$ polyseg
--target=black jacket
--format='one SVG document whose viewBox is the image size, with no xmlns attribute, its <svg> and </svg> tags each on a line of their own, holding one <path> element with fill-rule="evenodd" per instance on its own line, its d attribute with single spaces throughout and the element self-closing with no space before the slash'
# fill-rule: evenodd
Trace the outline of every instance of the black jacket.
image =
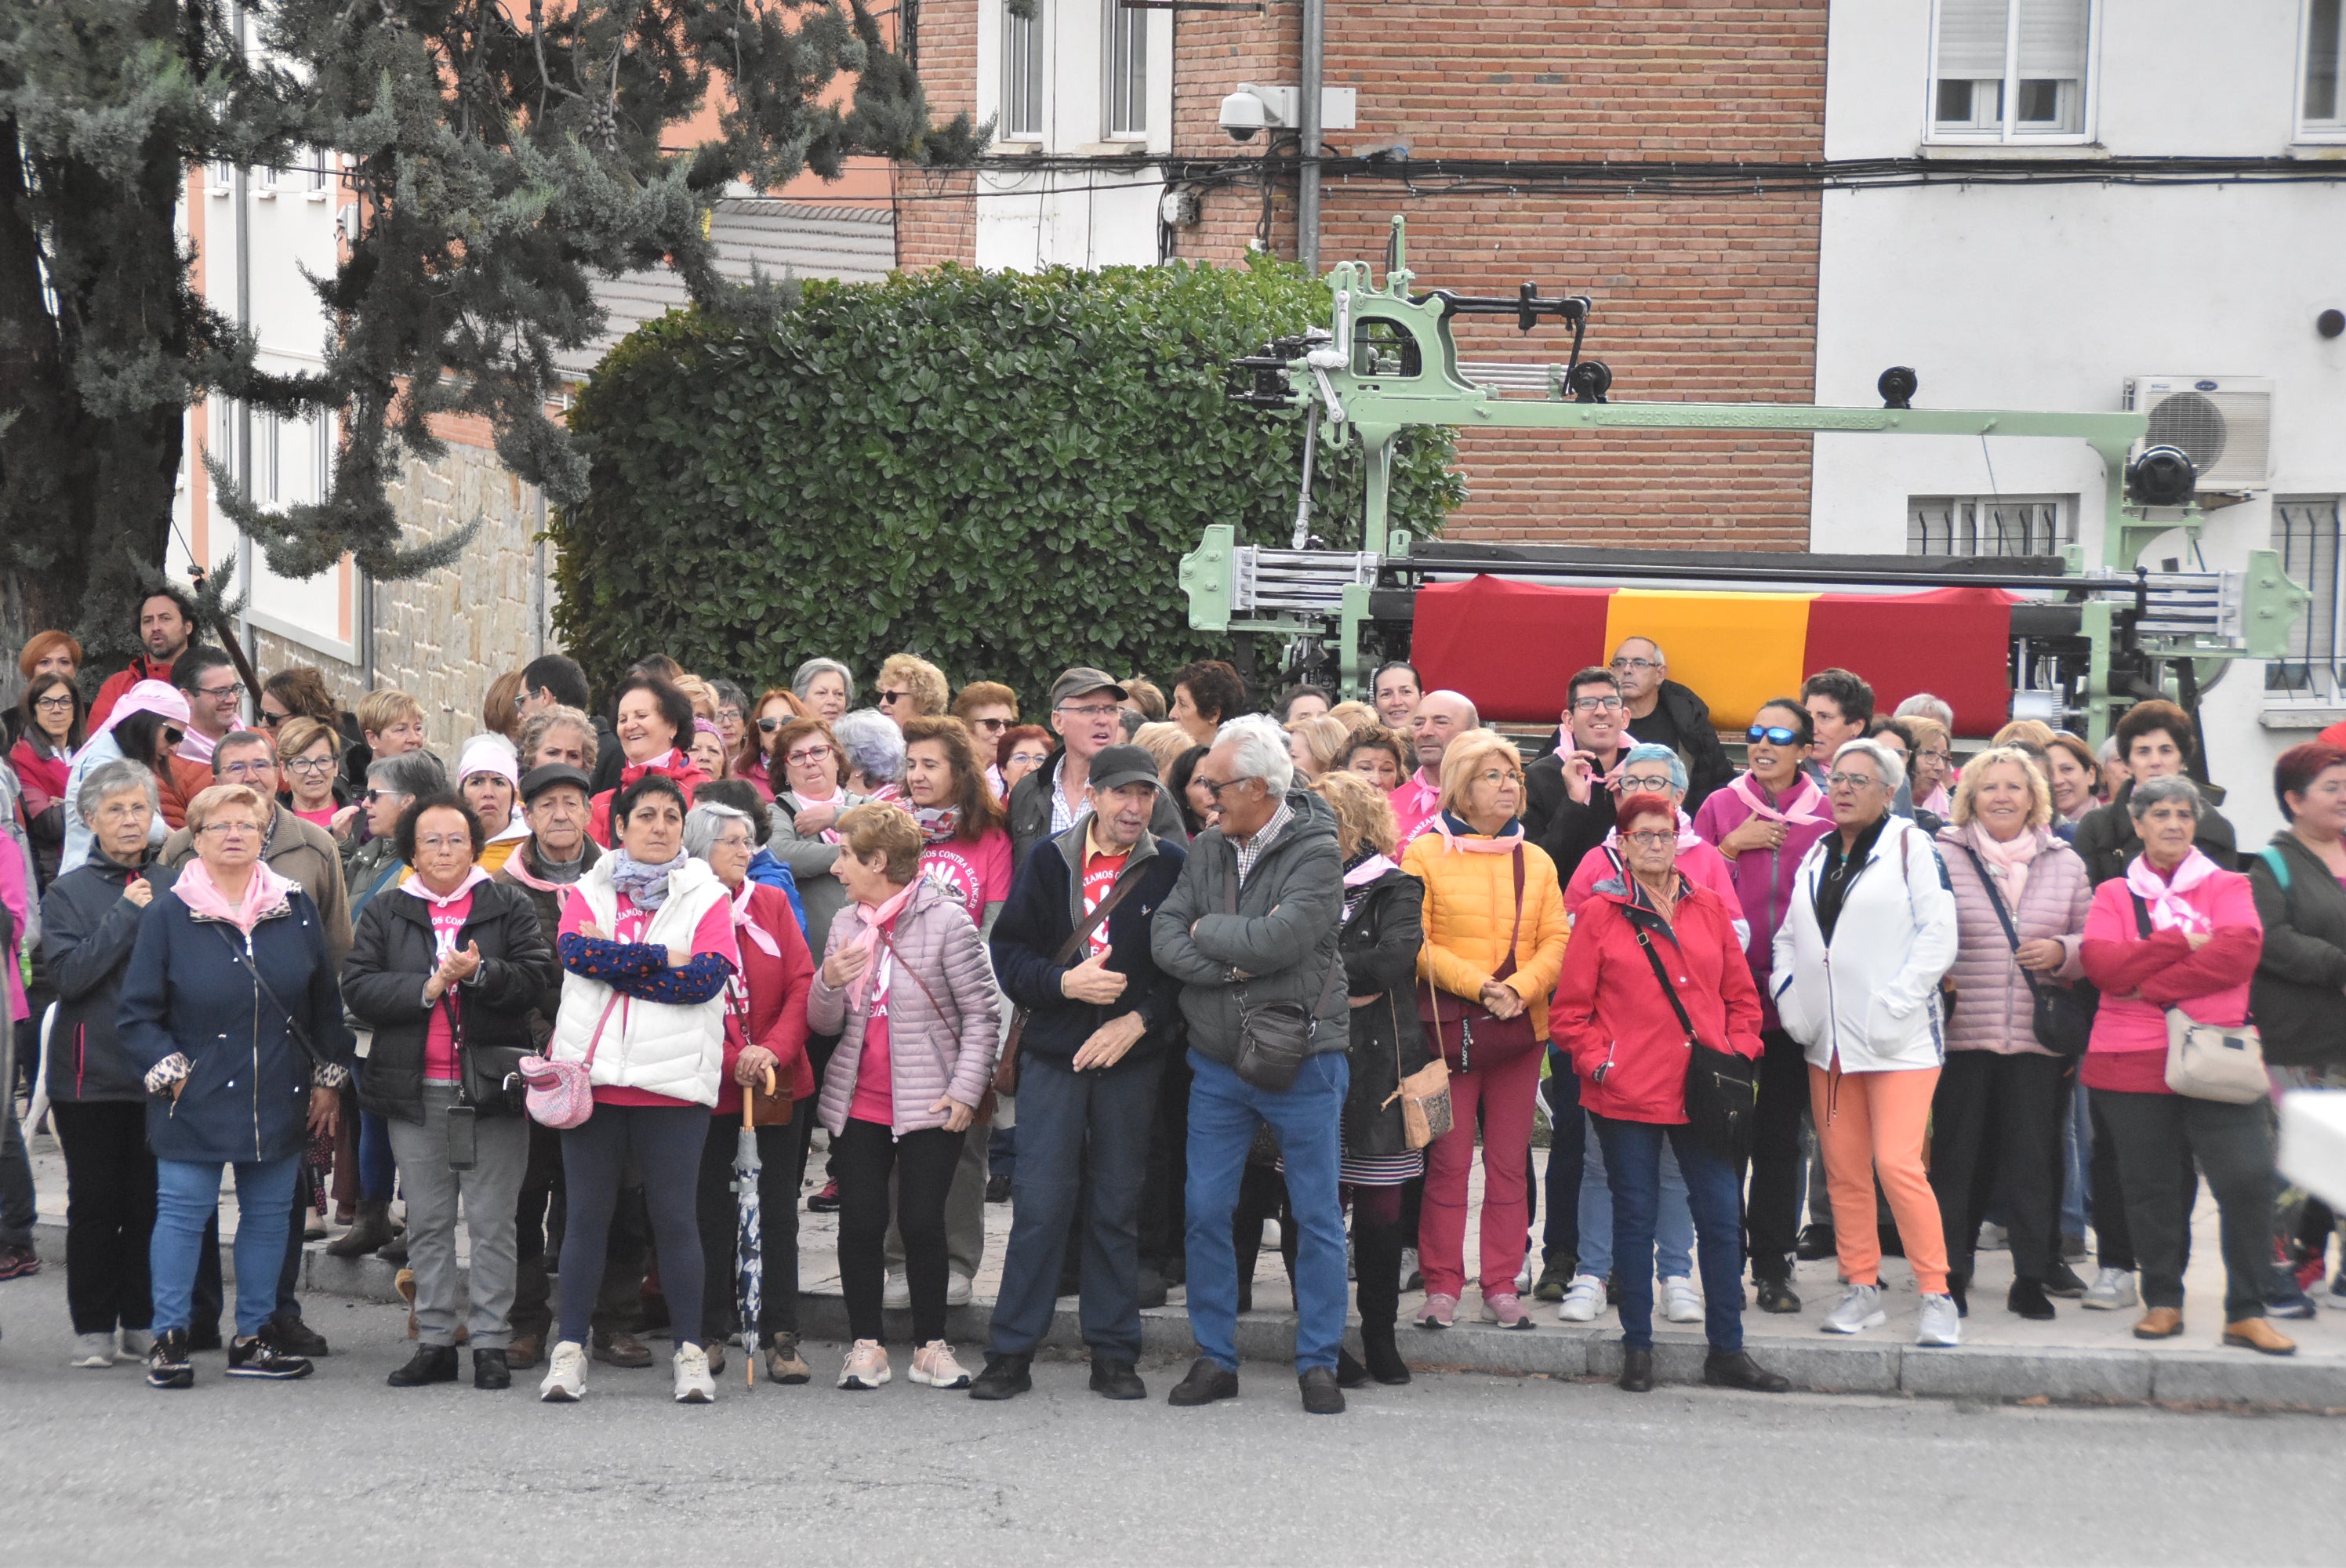
<svg viewBox="0 0 2346 1568">
<path fill-rule="evenodd" d="M 1339 934 L 1350 998 L 1374 997 L 1367 1005 L 1351 1008 L 1349 1055 L 1351 1080 L 1342 1115 L 1342 1145 L 1349 1154 L 1392 1156 L 1408 1152 L 1400 1104 L 1393 1096 L 1401 1078 L 1423 1067 L 1431 1061 L 1414 1004 L 1415 964 L 1423 942 L 1423 882 L 1395 867 L 1378 877 Z"/>
<path fill-rule="evenodd" d="M 2071 845 L 2084 860 L 2094 886 L 2124 875 L 2127 865 L 2141 853 L 2142 845 L 2127 807 L 2134 783 L 2129 779 L 2113 801 L 2089 811 L 2079 823 Z M 2208 801 L 2195 833 L 2195 846 L 2224 871 L 2238 870 L 2237 835 L 2232 824 L 2215 809 L 2214 797 L 2202 789 Z"/>
<path fill-rule="evenodd" d="M 1013 787 L 1007 808 L 1015 866 L 1023 867 L 1035 846 L 1051 835 L 1053 810 L 1052 793 L 1064 751 L 1063 746 L 1041 767 L 1031 771 Z M 1187 844 L 1188 837 L 1178 804 L 1160 783 L 1149 825 L 1150 834 L 1164 842 L 1178 846 Z"/>
<path fill-rule="evenodd" d="M 431 1009 L 423 1000 L 423 984 L 437 967 L 429 907 L 423 900 L 394 890 L 372 901 L 360 918 L 342 972 L 342 1001 L 352 1015 L 375 1032 L 360 1084 L 362 1109 L 420 1124 L 425 1053 Z M 559 969 L 530 899 L 522 889 L 489 881 L 474 886 L 469 913 L 454 942 L 457 949 L 478 942 L 482 967 L 453 992 L 464 1049 L 473 1054 L 475 1081 L 502 1082 L 517 1058 L 534 1049 L 529 1013 L 558 979 Z"/>
<path fill-rule="evenodd" d="M 2263 929 L 2262 954 L 2251 984 L 2251 1015 L 2262 1034 L 2265 1061 L 2276 1066 L 2346 1066 L 2346 891 L 2327 866 L 2290 831 L 2277 832 L 2267 850 L 2247 858 L 2248 875 Z M 2274 865 L 2276 859 L 2288 873 L 2285 886 Z"/>
<path fill-rule="evenodd" d="M 57 1012 L 49 1033 L 46 1066 L 48 1096 L 55 1102 L 145 1102 L 144 1070 L 122 1051 L 115 1025 L 119 987 L 137 939 L 144 909 L 123 896 L 133 874 L 148 877 L 158 897 L 169 890 L 178 873 L 154 861 L 150 849 L 148 861 L 137 873 L 99 853 L 52 883 L 41 902 L 42 952 L 49 984 L 58 993 Z"/>
<path fill-rule="evenodd" d="M 990 937 L 993 962 L 1005 993 L 1028 1013 L 1021 1049 L 1061 1060 L 1071 1059 L 1093 1032 L 1127 1013 L 1139 1012 L 1147 1030 L 1117 1066 L 1160 1057 L 1179 1015 L 1179 983 L 1159 970 L 1151 951 L 1150 920 L 1179 879 L 1187 853 L 1179 844 L 1145 834 L 1132 850 L 1123 875 L 1141 879 L 1105 922 L 1109 949 L 1107 968 L 1127 977 L 1124 993 L 1112 1004 L 1094 1004 L 1069 999 L 1061 991 L 1061 980 L 1071 966 L 1055 960 L 1082 919 L 1082 865 L 1087 834 L 1085 821 L 1041 842 L 1022 864 Z"/>
<path fill-rule="evenodd" d="M 1563 754 L 1553 752 L 1526 766 L 1522 820 L 1526 840 L 1545 850 L 1556 867 L 1560 884 L 1567 882 L 1589 850 L 1601 845 L 1616 822 L 1614 798 L 1602 787 L 1593 789 L 1590 801 L 1586 806 L 1572 799 L 1563 778 Z"/>
</svg>

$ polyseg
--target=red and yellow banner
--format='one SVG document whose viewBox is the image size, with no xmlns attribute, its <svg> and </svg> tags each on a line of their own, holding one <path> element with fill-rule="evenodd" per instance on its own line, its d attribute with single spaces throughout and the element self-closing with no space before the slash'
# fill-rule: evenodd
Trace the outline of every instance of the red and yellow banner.
<svg viewBox="0 0 2346 1568">
<path fill-rule="evenodd" d="M 1720 729 L 1740 728 L 1772 697 L 1796 697 L 1806 675 L 1836 665 L 1867 678 L 1883 712 L 1914 693 L 1929 691 L 1953 705 L 1963 737 L 1991 736 L 2009 716 L 2010 595 L 1995 589 L 1952 588 L 1909 594 L 1764 593 L 1560 587 L 1480 576 L 1422 588 L 1415 598 L 1413 657 L 1427 689 L 1454 688 L 1473 699 L 1486 720 L 1553 723 L 1564 710 L 1571 674 L 1606 661 L 1625 638 L 1644 636 L 1662 647 L 1671 677 L 1702 696 Z"/>
</svg>

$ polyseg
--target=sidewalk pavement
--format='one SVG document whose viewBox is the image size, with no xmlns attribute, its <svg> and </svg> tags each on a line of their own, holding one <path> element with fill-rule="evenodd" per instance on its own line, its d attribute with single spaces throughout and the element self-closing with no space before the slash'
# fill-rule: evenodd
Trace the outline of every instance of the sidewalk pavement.
<svg viewBox="0 0 2346 1568">
<path fill-rule="evenodd" d="M 2062 1299 L 2053 1322 L 2025 1322 L 2004 1309 L 2011 1271 L 2009 1252 L 1981 1252 L 1960 1349 L 1920 1349 L 1912 1343 L 1920 1299 L 1902 1259 L 1884 1259 L 1882 1284 L 1889 1325 L 1853 1338 L 1824 1335 L 1817 1325 L 1840 1293 L 1832 1260 L 1798 1264 L 1794 1283 L 1804 1307 L 1798 1315 L 1744 1314 L 1748 1350 L 1805 1390 L 2061 1403 L 2140 1403 L 2346 1414 L 2346 1310 L 2277 1325 L 2300 1347 L 2293 1358 L 2271 1358 L 2221 1347 L 2222 1272 L 2214 1202 L 2204 1194 L 2195 1217 L 2183 1337 L 2160 1342 L 2136 1341 L 2129 1331 L 2139 1311 L 2092 1312 Z M 1592 1325 L 1561 1325 L 1548 1303 L 1535 1308 L 1535 1329 L 1510 1332 L 1476 1321 L 1482 1303 L 1471 1288 L 1452 1330 L 1433 1332 L 1408 1325 L 1423 1297 L 1403 1296 L 1401 1349 L 1413 1367 L 1569 1379 L 1616 1377 L 1620 1365 L 1619 1325 L 1610 1310 Z M 802 1329 L 810 1339 L 844 1340 L 848 1328 L 838 1283 L 835 1217 L 801 1211 Z M 1257 1268 L 1254 1310 L 1239 1321 L 1241 1358 L 1275 1363 L 1292 1359 L 1292 1305 L 1271 1223 Z M 318 1242 L 308 1249 L 301 1290 L 385 1302 L 397 1300 L 393 1267 L 380 1258 L 332 1259 Z M 1010 1206 L 986 1206 L 987 1243 L 973 1306 L 954 1310 L 949 1331 L 957 1345 L 983 1349 L 1008 1233 Z M 44 1132 L 30 1145 L 41 1207 L 36 1245 L 46 1267 L 64 1267 L 64 1169 L 53 1137 Z M 1657 1321 L 1655 1370 L 1658 1382 L 1699 1383 L 1706 1346 L 1698 1327 L 1674 1328 Z M 1152 1359 L 1182 1359 L 1196 1354 L 1179 1287 L 1165 1307 L 1144 1311 L 1144 1349 Z M 1083 1353 L 1076 1298 L 1063 1298 L 1048 1343 L 1055 1351 Z M 235 1207 L 231 1179 L 221 1194 L 222 1265 L 231 1278 Z M 806 1193 L 821 1188 L 824 1158 L 820 1145 L 809 1163 Z M 1466 1242 L 1468 1277 L 1477 1270 L 1479 1241 L 1470 1223 Z M 909 1337 L 909 1313 L 890 1313 L 891 1337 Z M 1471 1197 L 1479 1206 L 1480 1167 Z"/>
</svg>

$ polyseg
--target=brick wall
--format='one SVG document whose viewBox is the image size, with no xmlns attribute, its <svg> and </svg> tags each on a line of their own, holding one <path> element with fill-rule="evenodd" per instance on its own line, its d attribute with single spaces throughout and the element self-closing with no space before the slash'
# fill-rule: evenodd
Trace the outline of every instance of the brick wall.
<svg viewBox="0 0 2346 1568">
<path fill-rule="evenodd" d="M 933 173 L 899 166 L 892 171 L 898 264 L 912 270 L 949 261 L 974 264 L 975 239 L 974 178 L 967 173 Z M 919 11 L 918 68 L 934 119 L 945 120 L 961 112 L 976 111 L 977 35 L 980 0 L 927 0 Z"/>
</svg>

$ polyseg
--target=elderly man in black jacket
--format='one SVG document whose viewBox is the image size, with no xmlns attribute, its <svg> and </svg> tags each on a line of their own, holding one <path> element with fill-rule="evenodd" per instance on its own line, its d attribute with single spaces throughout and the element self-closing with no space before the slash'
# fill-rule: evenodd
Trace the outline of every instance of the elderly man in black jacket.
<svg viewBox="0 0 2346 1568">
<path fill-rule="evenodd" d="M 1005 1400 L 1029 1389 L 1031 1355 L 1048 1329 L 1079 1194 L 1089 1188 L 1082 1221 L 1081 1313 L 1094 1391 L 1121 1400 L 1146 1397 L 1135 1368 L 1141 1348 L 1138 1288 L 1138 1212 L 1163 1054 L 1178 1013 L 1179 983 L 1159 971 L 1151 952 L 1150 920 L 1176 884 L 1187 857 L 1180 844 L 1158 839 L 1148 827 L 1160 793 L 1153 759 L 1138 746 L 1105 747 L 1089 760 L 1089 813 L 1038 845 L 1023 863 L 990 939 L 996 973 L 1025 1020 L 1018 1045 L 1019 1154 L 1013 1182 L 1014 1218 L 984 1368 L 970 1391 L 975 1400 Z"/>
<path fill-rule="evenodd" d="M 1341 870 L 1333 812 L 1315 793 L 1295 789 L 1285 734 L 1266 716 L 1251 716 L 1227 722 L 1192 779 L 1217 798 L 1222 818 L 1192 843 L 1183 877 L 1156 915 L 1151 935 L 1158 964 L 1180 981 L 1194 1075 L 1190 1099 L 1187 1205 L 1188 1298 L 1199 1357 L 1169 1398 L 1174 1405 L 1197 1406 L 1237 1394 L 1235 1329 L 1238 1288 L 1232 1222 L 1242 1169 L 1258 1125 L 1268 1124 L 1279 1138 L 1298 1237 L 1296 1360 L 1305 1410 L 1336 1414 L 1345 1408 L 1335 1370 L 1348 1307 L 1341 1208 L 1338 1183 L 1340 1120 L 1349 1084 L 1349 1010 L 1338 943 L 1342 908 Z M 1301 1036 L 1302 1061 L 1289 1076 L 1263 1054 L 1241 1053 L 1242 1040 Z"/>
<path fill-rule="evenodd" d="M 1647 637 L 1629 636 L 1617 647 L 1608 666 L 1619 683 L 1630 739 L 1637 743 L 1661 744 L 1678 751 L 1687 765 L 1688 780 L 1682 809 L 1692 814 L 1708 794 L 1729 782 L 1733 771 L 1703 699 L 1688 687 L 1668 678 L 1667 658 L 1659 645 Z"/>
</svg>

